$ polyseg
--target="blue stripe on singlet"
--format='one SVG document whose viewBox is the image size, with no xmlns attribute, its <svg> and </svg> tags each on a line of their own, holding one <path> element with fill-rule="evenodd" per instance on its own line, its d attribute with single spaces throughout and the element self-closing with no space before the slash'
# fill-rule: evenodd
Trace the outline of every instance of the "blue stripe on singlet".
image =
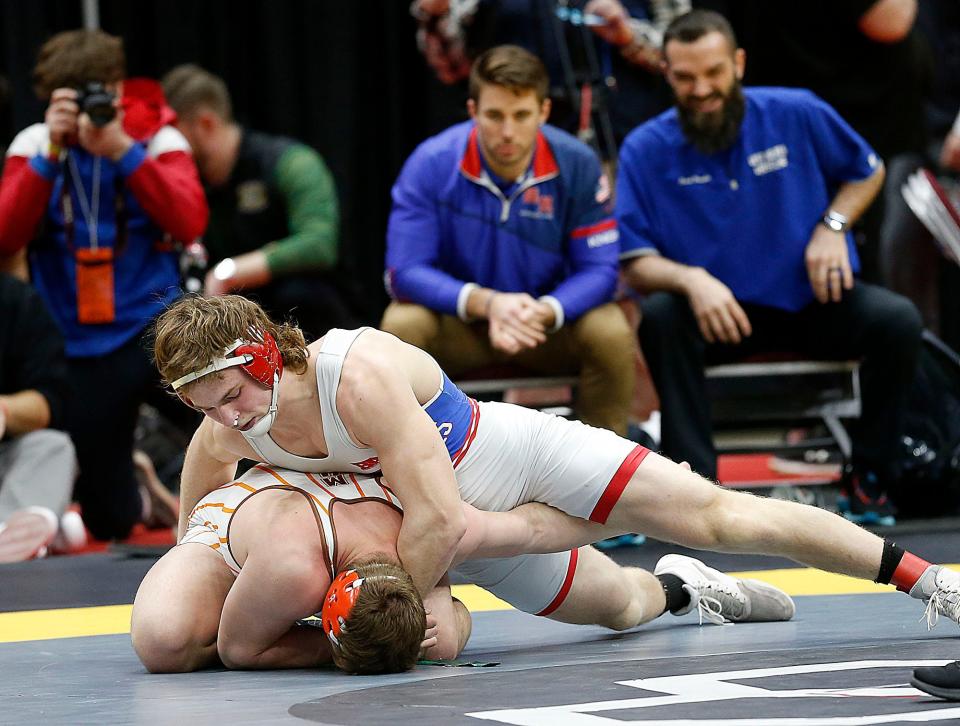
<svg viewBox="0 0 960 726">
<path fill-rule="evenodd" d="M 437 398 L 424 409 L 435 423 L 443 439 L 451 458 L 460 450 L 470 433 L 473 410 L 469 398 L 443 373 L 443 387 Z"/>
</svg>

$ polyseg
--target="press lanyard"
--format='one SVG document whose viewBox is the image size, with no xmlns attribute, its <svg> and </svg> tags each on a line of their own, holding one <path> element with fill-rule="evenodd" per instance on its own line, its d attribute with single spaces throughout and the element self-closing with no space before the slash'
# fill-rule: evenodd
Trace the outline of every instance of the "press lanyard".
<svg viewBox="0 0 960 726">
<path fill-rule="evenodd" d="M 88 204 L 86 193 L 73 156 L 68 150 L 67 155 L 68 167 L 76 190 L 82 213 L 87 225 L 91 250 L 98 250 L 98 222 L 100 194 L 101 159 L 98 155 L 94 157 L 93 166 L 93 184 L 90 203 Z M 65 198 L 69 204 L 69 193 Z"/>
</svg>

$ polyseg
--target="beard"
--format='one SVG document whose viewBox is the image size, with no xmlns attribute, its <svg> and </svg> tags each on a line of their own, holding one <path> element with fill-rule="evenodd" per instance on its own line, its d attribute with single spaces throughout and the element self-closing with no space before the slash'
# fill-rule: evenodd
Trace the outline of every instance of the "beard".
<svg viewBox="0 0 960 726">
<path fill-rule="evenodd" d="M 679 121 L 685 138 L 704 154 L 711 154 L 728 149 L 736 141 L 745 112 L 745 101 L 741 83 L 736 81 L 724 99 L 720 110 L 706 113 L 688 108 L 678 102 L 677 107 Z"/>
</svg>

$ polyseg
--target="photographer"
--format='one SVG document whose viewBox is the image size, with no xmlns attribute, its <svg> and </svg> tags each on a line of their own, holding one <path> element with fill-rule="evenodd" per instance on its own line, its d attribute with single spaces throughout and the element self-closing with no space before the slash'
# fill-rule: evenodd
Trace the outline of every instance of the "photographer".
<svg viewBox="0 0 960 726">
<path fill-rule="evenodd" d="M 66 425 L 76 445 L 81 471 L 76 492 L 87 526 L 97 538 L 123 537 L 152 509 L 156 518 L 158 505 L 170 510 L 172 498 L 156 487 L 145 497 L 138 488 L 132 459 L 133 433 L 140 403 L 153 393 L 157 404 L 168 409 L 143 346 L 142 335 L 155 315 L 179 294 L 175 241 L 190 241 L 203 233 L 209 213 L 186 139 L 172 126 L 175 119 L 157 82 L 144 79 L 125 79 L 125 58 L 122 41 L 101 31 L 76 30 L 58 34 L 42 46 L 33 76 L 39 97 L 50 100 L 44 121 L 21 131 L 9 147 L 0 190 L 0 254 L 12 254 L 28 245 L 31 278 L 64 335 L 73 391 Z"/>
</svg>

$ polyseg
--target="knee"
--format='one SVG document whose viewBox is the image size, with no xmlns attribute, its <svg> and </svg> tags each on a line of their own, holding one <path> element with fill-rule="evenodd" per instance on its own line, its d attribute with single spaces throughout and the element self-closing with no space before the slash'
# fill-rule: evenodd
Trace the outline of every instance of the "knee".
<svg viewBox="0 0 960 726">
<path fill-rule="evenodd" d="M 134 649 L 144 666 L 152 673 L 178 673 L 196 670 L 204 665 L 206 651 L 209 647 L 205 637 L 193 623 L 184 621 L 172 620 L 160 614 L 150 618 L 139 617 L 135 609 L 131 627 L 131 637 Z"/>
<path fill-rule="evenodd" d="M 596 611 L 596 624 L 618 632 L 630 629 L 651 618 L 645 616 L 645 606 L 642 595 L 641 589 L 633 576 L 635 571 L 631 568 L 618 568 L 619 576 L 615 579 L 608 579 L 603 585 L 603 606 Z"/>
<path fill-rule="evenodd" d="M 647 341 L 658 341 L 675 339 L 678 332 L 686 330 L 696 330 L 696 322 L 694 318 L 687 298 L 681 294 L 662 292 L 651 295 L 644 299 L 641 305 L 641 319 L 639 329 L 639 335 L 642 345 L 646 345 Z"/>
<path fill-rule="evenodd" d="M 888 290 L 882 290 L 882 297 L 876 295 L 877 303 L 867 318 L 867 324 L 872 332 L 871 337 L 882 344 L 882 349 L 885 355 L 890 353 L 891 349 L 907 351 L 919 349 L 924 324 L 919 310 L 908 298 Z"/>
<path fill-rule="evenodd" d="M 803 506 L 798 504 L 760 497 L 749 493 L 726 490 L 718 487 L 717 495 L 706 509 L 704 532 L 709 541 L 702 549 L 721 551 L 737 551 L 767 547 L 779 540 L 784 533 L 785 522 L 800 515 L 799 511 L 784 512 L 780 510 Z"/>
<path fill-rule="evenodd" d="M 74 463 L 76 456 L 74 445 L 69 435 L 65 432 L 53 429 L 45 428 L 23 434 L 22 439 L 24 443 L 29 442 L 30 446 L 46 461 L 51 459 L 64 460 Z"/>
<path fill-rule="evenodd" d="M 384 313 L 380 326 L 381 330 L 393 334 L 405 342 L 416 346 L 422 349 L 427 349 L 439 333 L 440 323 L 440 318 L 439 314 L 423 306 L 410 303 L 391 302 Z"/>
<path fill-rule="evenodd" d="M 592 309 L 586 313 L 573 324 L 573 335 L 578 342 L 590 346 L 631 346 L 633 341 L 633 332 L 626 316 L 620 306 L 614 303 L 608 303 Z"/>
</svg>

